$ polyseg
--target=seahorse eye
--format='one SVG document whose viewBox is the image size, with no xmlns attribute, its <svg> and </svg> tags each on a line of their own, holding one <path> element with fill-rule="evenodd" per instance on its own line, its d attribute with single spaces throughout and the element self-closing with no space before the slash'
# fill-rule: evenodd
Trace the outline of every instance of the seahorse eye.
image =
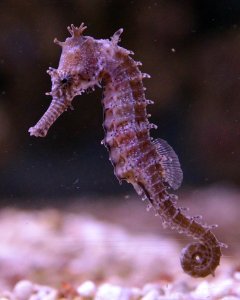
<svg viewBox="0 0 240 300">
<path fill-rule="evenodd" d="M 61 81 L 62 84 L 66 84 L 68 81 L 68 79 L 67 78 L 63 78 Z"/>
<path fill-rule="evenodd" d="M 63 87 L 67 86 L 71 83 L 72 77 L 69 75 L 64 76 L 61 80 L 60 78 L 60 85 Z"/>
</svg>

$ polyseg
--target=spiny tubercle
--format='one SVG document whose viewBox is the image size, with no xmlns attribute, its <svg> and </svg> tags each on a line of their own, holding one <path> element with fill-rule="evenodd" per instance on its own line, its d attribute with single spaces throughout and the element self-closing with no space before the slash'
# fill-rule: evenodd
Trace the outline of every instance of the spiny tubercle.
<svg viewBox="0 0 240 300">
<path fill-rule="evenodd" d="M 211 231 L 212 227 L 202 224 L 200 218 L 186 216 L 185 211 L 176 206 L 176 196 L 168 192 L 169 188 L 176 189 L 181 185 L 183 175 L 177 155 L 168 143 L 161 139 L 153 140 L 150 136 L 150 130 L 157 127 L 149 122 L 146 107 L 154 102 L 145 98 L 145 90 L 142 79 L 151 77 L 139 70 L 140 62 L 136 62 L 131 58 L 132 52 L 119 46 L 118 43 L 123 29 L 119 29 L 110 40 L 106 39 L 95 39 L 89 36 L 84 36 L 83 32 L 86 28 L 82 22 L 81 27 L 68 27 L 71 36 L 63 42 L 54 39 L 55 43 L 62 47 L 62 52 L 57 70 L 49 67 L 48 73 L 51 77 L 52 85 L 51 93 L 52 101 L 48 109 L 35 126 L 28 129 L 31 135 L 44 137 L 52 125 L 61 114 L 70 107 L 73 98 L 96 86 L 104 86 L 104 97 L 102 101 L 104 113 L 104 123 L 105 137 L 103 141 L 109 152 L 110 159 L 114 167 L 114 172 L 119 181 L 124 180 L 132 184 L 136 191 L 143 199 L 147 199 L 149 204 L 162 219 L 163 223 L 179 232 L 191 236 L 198 241 L 191 244 L 182 250 L 181 257 L 181 263 L 185 272 L 194 277 L 204 277 L 213 274 L 220 261 L 222 245 Z"/>
</svg>

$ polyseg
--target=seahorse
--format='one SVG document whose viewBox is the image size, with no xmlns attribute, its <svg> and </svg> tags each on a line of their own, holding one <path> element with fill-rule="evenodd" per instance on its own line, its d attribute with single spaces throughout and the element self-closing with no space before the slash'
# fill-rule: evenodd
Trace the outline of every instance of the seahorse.
<svg viewBox="0 0 240 300">
<path fill-rule="evenodd" d="M 55 38 L 54 42 L 62 48 L 58 69 L 49 68 L 47 72 L 51 77 L 52 85 L 51 93 L 45 93 L 52 96 L 52 100 L 48 109 L 34 127 L 29 128 L 30 135 L 43 138 L 57 118 L 72 105 L 73 98 L 96 86 L 103 87 L 104 91 L 104 96 L 102 101 L 104 113 L 104 120 L 103 125 L 105 132 L 103 143 L 109 151 L 110 159 L 114 167 L 114 172 L 119 181 L 125 180 L 132 184 L 137 193 L 144 199 L 148 200 L 148 208 L 152 207 L 156 213 L 161 217 L 163 224 L 197 240 L 184 248 L 181 253 L 180 260 L 183 270 L 188 274 L 194 277 L 204 277 L 210 274 L 214 275 L 215 270 L 220 263 L 221 251 L 224 244 L 219 242 L 211 229 L 215 227 L 203 224 L 200 218 L 187 216 L 185 209 L 177 207 L 176 196 L 170 193 L 170 189 L 178 189 L 182 183 L 183 175 L 177 155 L 169 144 L 164 140 L 151 138 L 149 131 L 157 126 L 149 122 L 146 106 L 154 102 L 145 98 L 145 89 L 143 85 L 143 79 L 151 76 L 141 72 L 139 68 L 142 64 L 132 58 L 133 52 L 119 46 L 120 36 L 124 29 L 120 29 L 109 39 L 94 39 L 93 37 L 82 35 L 86 27 L 83 22 L 78 28 L 72 25 L 67 28 L 71 36 L 62 43 Z"/>
</svg>

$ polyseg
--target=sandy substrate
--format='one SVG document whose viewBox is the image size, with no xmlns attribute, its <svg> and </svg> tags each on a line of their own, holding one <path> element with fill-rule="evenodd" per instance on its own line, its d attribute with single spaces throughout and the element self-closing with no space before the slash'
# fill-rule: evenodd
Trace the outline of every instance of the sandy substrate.
<svg viewBox="0 0 240 300">
<path fill-rule="evenodd" d="M 67 210 L 51 209 L 31 210 L 9 209 L 1 209 L 0 214 L 0 299 L 36 300 L 41 299 L 49 300 L 54 299 L 95 299 L 100 300 L 109 299 L 113 300 L 136 299 L 150 300 L 165 299 L 222 299 L 227 300 L 240 299 L 240 264 L 238 260 L 237 238 L 233 247 L 225 251 L 215 277 L 210 276 L 204 279 L 194 279 L 183 273 L 179 261 L 179 256 L 182 246 L 189 242 L 184 237 L 162 230 L 160 225 L 159 219 L 146 213 L 142 204 L 134 201 L 126 201 L 119 205 L 110 205 L 101 210 L 101 204 L 87 205 L 85 198 L 77 208 Z M 228 203 L 232 203 L 233 214 L 237 209 L 236 192 L 226 192 Z M 231 243 L 234 238 L 228 239 L 230 230 L 225 223 L 224 230 L 217 232 L 222 238 Z M 199 199 L 203 196 L 211 207 L 210 201 L 215 194 L 211 191 L 198 192 Z M 228 218 L 226 213 L 226 220 L 221 219 L 221 228 Z M 192 194 L 186 197 L 186 203 L 191 200 Z"/>
</svg>

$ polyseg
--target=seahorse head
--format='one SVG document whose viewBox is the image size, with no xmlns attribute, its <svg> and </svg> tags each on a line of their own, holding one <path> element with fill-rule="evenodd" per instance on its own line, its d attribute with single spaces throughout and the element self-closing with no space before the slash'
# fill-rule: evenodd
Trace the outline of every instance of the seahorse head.
<svg viewBox="0 0 240 300">
<path fill-rule="evenodd" d="M 80 95 L 85 91 L 93 88 L 93 87 L 101 82 L 106 74 L 106 66 L 112 58 L 113 63 L 115 61 L 114 57 L 118 42 L 123 29 L 119 29 L 110 40 L 98 40 L 88 36 L 84 36 L 83 32 L 86 28 L 83 23 L 78 27 L 72 25 L 67 28 L 71 35 L 63 43 L 55 38 L 54 42 L 62 48 L 62 51 L 58 67 L 57 69 L 50 67 L 47 72 L 51 77 L 52 85 L 51 91 L 45 94 L 52 96 L 52 100 L 49 107 L 45 113 L 35 126 L 29 129 L 30 134 L 33 135 L 43 137 L 47 134 L 48 130 L 58 117 L 71 106 L 71 102 L 76 95 Z M 130 52 L 123 49 L 128 55 Z"/>
<path fill-rule="evenodd" d="M 52 89 L 50 93 L 54 99 L 65 102 L 66 104 L 71 102 L 74 96 L 80 95 L 85 91 L 98 83 L 99 77 L 98 75 L 101 70 L 99 62 L 98 49 L 99 46 L 93 38 L 87 36 L 83 36 L 83 32 L 86 28 L 83 23 L 78 28 L 73 25 L 67 28 L 72 37 L 68 37 L 64 42 L 61 42 L 55 38 L 54 42 L 62 47 L 62 53 L 60 59 L 58 69 L 49 68 L 47 72 L 51 77 L 52 83 Z"/>
<path fill-rule="evenodd" d="M 94 86 L 99 84 L 100 77 L 99 75 L 102 69 L 101 56 L 99 53 L 99 43 L 91 37 L 83 36 L 83 32 L 86 28 L 83 23 L 78 28 L 73 25 L 67 28 L 72 37 L 69 37 L 63 42 L 58 41 L 55 37 L 54 42 L 62 47 L 62 51 L 58 67 L 57 69 L 50 67 L 47 72 L 51 76 L 52 86 L 51 91 L 45 94 L 52 96 L 52 100 L 48 109 L 36 125 L 30 128 L 29 131 L 31 135 L 39 136 L 43 137 L 47 134 L 48 130 L 58 117 L 70 106 L 73 99 L 76 95 L 80 95 L 85 91 L 94 87 Z"/>
</svg>

